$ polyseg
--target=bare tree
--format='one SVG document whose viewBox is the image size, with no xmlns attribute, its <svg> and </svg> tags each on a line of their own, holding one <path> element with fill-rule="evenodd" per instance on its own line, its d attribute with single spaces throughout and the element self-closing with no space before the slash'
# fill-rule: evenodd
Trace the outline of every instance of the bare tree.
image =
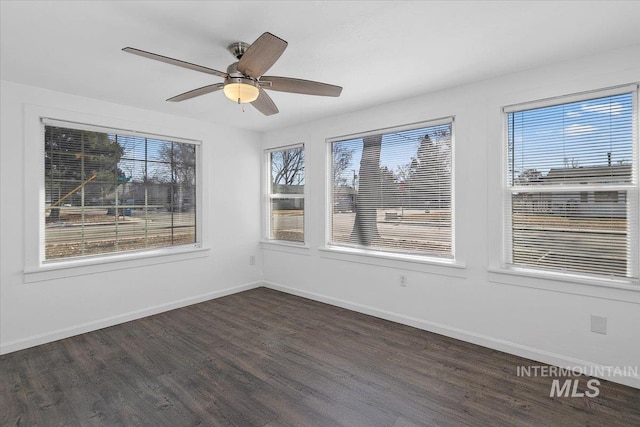
<svg viewBox="0 0 640 427">
<path fill-rule="evenodd" d="M 378 193 L 381 179 L 380 172 L 380 161 L 382 138 L 382 134 L 378 134 L 364 137 L 362 154 L 359 175 L 359 186 L 356 201 L 356 215 L 354 225 L 351 236 L 351 241 L 368 247 L 374 239 L 379 238 L 379 234 L 377 226 L 377 215 Z"/>
<path fill-rule="evenodd" d="M 564 167 L 567 168 L 578 168 L 579 166 L 579 160 L 575 158 L 569 158 L 565 157 L 564 160 Z"/>
<path fill-rule="evenodd" d="M 173 142 L 162 145 L 159 151 L 160 158 L 164 161 L 169 170 L 171 179 L 167 196 L 167 201 L 171 210 L 187 210 L 191 208 L 195 202 L 196 164 L 196 149 L 194 145 L 184 143 Z"/>
<path fill-rule="evenodd" d="M 399 182 L 405 182 L 409 179 L 411 171 L 411 163 L 406 163 L 408 164 L 401 165 L 397 165 L 395 169 L 395 173 L 396 179 Z"/>
<path fill-rule="evenodd" d="M 273 186 L 280 185 L 300 185 L 304 184 L 304 170 L 305 166 L 304 157 L 304 147 L 298 147 L 284 150 L 271 152 L 271 183 Z"/>
<path fill-rule="evenodd" d="M 518 175 L 515 180 L 514 185 L 525 185 L 531 183 L 536 183 L 541 182 L 542 178 L 542 173 L 535 168 L 531 168 L 525 170 Z"/>
<path fill-rule="evenodd" d="M 344 174 L 351 162 L 353 150 L 344 144 L 334 143 L 332 147 L 332 153 L 333 161 L 332 165 L 333 183 L 334 188 L 347 185 L 348 179 Z"/>
</svg>

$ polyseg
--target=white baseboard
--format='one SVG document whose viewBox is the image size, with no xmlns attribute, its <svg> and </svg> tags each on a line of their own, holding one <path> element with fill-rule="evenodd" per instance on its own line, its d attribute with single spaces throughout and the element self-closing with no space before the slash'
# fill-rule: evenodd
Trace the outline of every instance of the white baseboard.
<svg viewBox="0 0 640 427">
<path fill-rule="evenodd" d="M 265 281 L 262 285 L 268 288 L 336 306 L 402 324 L 482 346 L 547 364 L 565 368 L 570 367 L 577 369 L 581 372 L 589 373 L 596 372 L 608 372 L 610 367 L 535 348 L 488 336 L 409 316 L 335 298 L 312 292 L 297 289 L 271 282 Z M 603 375 L 599 378 L 640 389 L 640 376 Z"/>
<path fill-rule="evenodd" d="M 198 303 L 222 297 L 262 286 L 262 282 L 253 282 L 196 296 L 131 312 L 125 313 L 67 328 L 65 328 L 5 343 L 0 346 L 0 354 L 4 354 L 51 342 L 100 329 L 179 308 Z"/>
</svg>

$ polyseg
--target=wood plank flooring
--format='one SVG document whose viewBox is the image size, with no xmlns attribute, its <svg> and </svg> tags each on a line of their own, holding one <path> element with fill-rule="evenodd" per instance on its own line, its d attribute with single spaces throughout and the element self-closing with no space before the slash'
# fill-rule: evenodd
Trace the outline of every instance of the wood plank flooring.
<svg viewBox="0 0 640 427">
<path fill-rule="evenodd" d="M 599 396 L 592 398 L 549 397 L 551 378 L 517 378 L 515 367 L 539 363 L 420 330 L 264 288 L 252 290 L 13 353 L 0 357 L 0 425 L 5 426 L 95 426 L 128 425 L 163 426 L 394 426 L 640 426 L 640 390 L 601 380 Z M 586 389 L 583 376 L 581 390 Z"/>
</svg>

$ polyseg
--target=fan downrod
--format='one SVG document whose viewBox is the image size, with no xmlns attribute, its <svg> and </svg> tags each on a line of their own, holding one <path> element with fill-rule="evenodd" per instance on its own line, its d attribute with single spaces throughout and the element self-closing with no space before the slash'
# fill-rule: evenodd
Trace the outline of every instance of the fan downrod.
<svg viewBox="0 0 640 427">
<path fill-rule="evenodd" d="M 250 46 L 248 43 L 242 42 L 235 42 L 231 44 L 227 47 L 227 48 L 231 54 L 239 60 Z"/>
</svg>

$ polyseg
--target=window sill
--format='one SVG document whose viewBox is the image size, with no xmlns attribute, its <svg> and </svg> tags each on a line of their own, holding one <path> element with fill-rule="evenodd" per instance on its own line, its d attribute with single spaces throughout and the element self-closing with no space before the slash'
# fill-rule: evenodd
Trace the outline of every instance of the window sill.
<svg viewBox="0 0 640 427">
<path fill-rule="evenodd" d="M 466 265 L 453 259 L 444 259 L 418 255 L 400 254 L 368 250 L 356 248 L 352 248 L 333 246 L 320 247 L 321 257 L 331 259 L 359 263 L 406 270 L 457 277 L 466 278 Z"/>
<path fill-rule="evenodd" d="M 105 272 L 146 266 L 207 257 L 211 248 L 188 247 L 169 249 L 165 248 L 137 253 L 128 253 L 116 254 L 88 259 L 80 259 L 56 262 L 33 268 L 24 268 L 24 283 L 29 283 Z"/>
<path fill-rule="evenodd" d="M 262 248 L 267 250 L 271 250 L 304 255 L 310 255 L 309 251 L 310 247 L 304 243 L 298 243 L 280 240 L 261 240 L 260 243 Z"/>
<path fill-rule="evenodd" d="M 640 282 L 636 279 L 610 279 L 541 271 L 532 269 L 500 267 L 488 267 L 489 282 L 526 287 L 556 292 L 573 294 L 640 304 Z"/>
</svg>

